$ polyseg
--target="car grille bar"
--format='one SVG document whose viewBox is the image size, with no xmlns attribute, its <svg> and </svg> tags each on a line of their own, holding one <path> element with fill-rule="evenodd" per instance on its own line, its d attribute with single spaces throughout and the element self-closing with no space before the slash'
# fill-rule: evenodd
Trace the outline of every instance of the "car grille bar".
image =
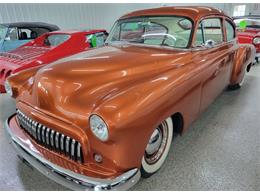
<svg viewBox="0 0 260 195">
<path fill-rule="evenodd" d="M 39 144 L 50 150 L 57 152 L 66 156 L 72 160 L 78 162 L 83 163 L 83 156 L 81 144 L 79 142 L 72 138 L 63 134 L 43 125 L 31 119 L 19 110 L 17 110 L 17 118 L 20 125 L 25 131 L 27 133 Z"/>
</svg>

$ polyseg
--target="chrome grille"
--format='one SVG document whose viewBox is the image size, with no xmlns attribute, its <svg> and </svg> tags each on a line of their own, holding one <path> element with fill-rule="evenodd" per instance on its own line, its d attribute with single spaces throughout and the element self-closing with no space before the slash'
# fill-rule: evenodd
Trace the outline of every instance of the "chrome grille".
<svg viewBox="0 0 260 195">
<path fill-rule="evenodd" d="M 83 161 L 83 156 L 81 144 L 79 142 L 72 138 L 47 127 L 31 119 L 20 111 L 21 110 L 17 110 L 17 118 L 21 127 L 35 140 L 37 141 L 37 143 L 53 151 L 57 152 L 66 156 L 75 161 L 82 163 Z"/>
</svg>

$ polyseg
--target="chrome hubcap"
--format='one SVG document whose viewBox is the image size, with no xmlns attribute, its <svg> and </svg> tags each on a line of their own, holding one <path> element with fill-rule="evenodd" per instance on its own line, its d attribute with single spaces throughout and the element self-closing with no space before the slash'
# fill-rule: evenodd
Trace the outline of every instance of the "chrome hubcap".
<svg viewBox="0 0 260 195">
<path fill-rule="evenodd" d="M 153 164 L 157 162 L 161 157 L 165 149 L 167 141 L 168 133 L 168 126 L 166 122 L 167 121 L 164 121 L 155 129 L 151 136 L 147 146 L 146 149 L 144 157 L 147 163 L 149 164 Z"/>
<path fill-rule="evenodd" d="M 162 140 L 162 135 L 159 129 L 157 128 L 156 128 L 153 133 L 146 148 L 146 153 L 149 155 L 153 154 L 154 152 L 158 151 L 159 148 Z"/>
</svg>

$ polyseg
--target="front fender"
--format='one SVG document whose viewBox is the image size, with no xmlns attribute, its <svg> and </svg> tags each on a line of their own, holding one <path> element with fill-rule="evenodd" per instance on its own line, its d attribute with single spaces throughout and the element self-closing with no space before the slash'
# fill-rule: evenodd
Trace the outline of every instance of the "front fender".
<svg viewBox="0 0 260 195">
<path fill-rule="evenodd" d="M 156 126 L 158 119 L 158 114 L 154 114 L 156 109 L 163 100 L 162 98 L 160 101 L 160 96 L 158 92 L 157 93 L 159 86 L 147 81 L 146 83 L 142 83 L 129 88 L 121 92 L 112 98 L 108 100 L 98 107 L 94 112 L 103 117 L 107 123 L 109 127 L 110 141 L 114 142 L 113 143 L 113 158 L 117 163 L 117 165 L 123 169 L 134 167 L 140 167 L 142 157 L 152 131 Z M 95 150 L 99 150 L 97 144 L 95 144 Z"/>
<path fill-rule="evenodd" d="M 109 128 L 109 137 L 110 141 L 107 145 L 107 147 L 114 151 L 110 153 L 110 158 L 117 162 L 117 165 L 123 169 L 134 167 L 140 167 L 142 158 L 147 144 L 152 132 L 159 124 L 162 121 L 168 117 L 186 107 L 191 100 L 195 103 L 196 107 L 194 110 L 198 111 L 199 102 L 199 98 L 194 98 L 193 94 L 199 95 L 201 90 L 191 91 L 198 85 L 194 82 L 189 83 L 185 81 L 187 75 L 186 68 L 181 68 L 178 70 L 172 70 L 146 80 L 145 82 L 142 82 L 123 90 L 104 101 L 91 112 L 100 115 L 106 122 Z M 103 153 L 102 149 L 106 143 L 101 144 L 92 142 L 92 148 L 98 152 Z M 189 114 L 193 112 L 193 106 L 191 104 Z M 186 94 L 192 91 L 190 96 Z"/>
<path fill-rule="evenodd" d="M 42 67 L 40 66 L 36 67 L 30 68 L 29 69 L 23 70 L 20 72 L 14 74 L 9 77 L 8 76 L 8 80 L 12 87 L 13 93 L 13 98 L 17 98 L 21 90 L 22 92 L 26 87 L 30 86 L 29 85 L 27 81 L 36 74 L 36 72 Z"/>
</svg>

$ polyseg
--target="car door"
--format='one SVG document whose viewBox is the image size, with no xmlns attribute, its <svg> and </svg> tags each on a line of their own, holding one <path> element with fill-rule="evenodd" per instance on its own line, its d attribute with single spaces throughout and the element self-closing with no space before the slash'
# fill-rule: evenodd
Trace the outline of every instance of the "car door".
<svg viewBox="0 0 260 195">
<path fill-rule="evenodd" d="M 211 18 L 206 18 L 201 21 L 197 30 L 196 36 L 196 40 L 195 44 L 201 48 L 197 60 L 199 59 L 201 64 L 201 74 L 203 75 L 201 78 L 201 93 L 200 112 L 206 109 L 223 90 L 224 90 L 228 83 L 229 75 L 228 71 L 229 69 L 229 64 L 227 63 L 228 59 L 228 47 L 225 41 L 223 22 L 223 18 L 219 17 L 209 17 Z"/>
</svg>

